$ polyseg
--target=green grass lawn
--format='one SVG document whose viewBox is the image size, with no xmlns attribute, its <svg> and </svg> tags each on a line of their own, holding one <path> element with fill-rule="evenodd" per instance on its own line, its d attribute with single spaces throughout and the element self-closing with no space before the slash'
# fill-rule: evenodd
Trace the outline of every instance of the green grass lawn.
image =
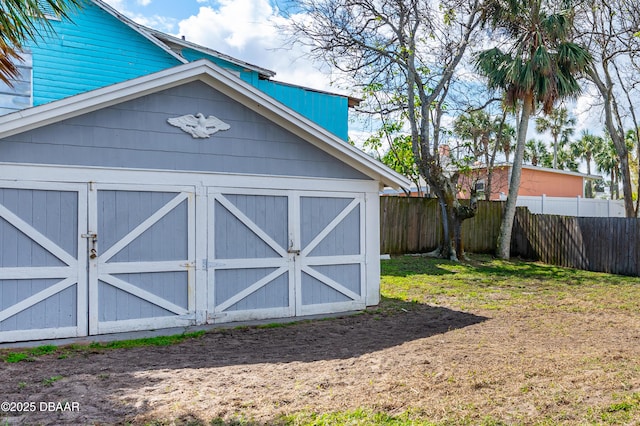
<svg viewBox="0 0 640 426">
<path fill-rule="evenodd" d="M 570 269 L 530 262 L 498 260 L 488 256 L 473 256 L 468 262 L 454 263 L 445 260 L 406 256 L 382 262 L 381 293 L 384 299 L 382 307 L 387 308 L 396 301 L 413 301 L 426 304 L 443 305 L 464 310 L 499 310 L 518 309 L 525 306 L 529 309 L 545 310 L 591 311 L 616 309 L 636 312 L 640 311 L 640 289 L 638 278 L 621 276 Z"/>
<path fill-rule="evenodd" d="M 580 314 L 605 316 L 609 313 L 626 313 L 636 318 L 640 312 L 640 284 L 638 278 L 576 270 L 529 262 L 497 260 L 489 256 L 472 256 L 468 261 L 457 263 L 444 260 L 408 256 L 382 261 L 381 302 L 377 312 L 393 315 L 407 308 L 407 302 L 447 307 L 452 309 L 491 315 L 518 315 L 526 311 L 529 315 Z M 588 408 L 583 416 L 571 414 L 568 407 L 566 417 L 542 413 L 535 421 L 507 422 L 494 415 L 486 415 L 471 404 L 463 409 L 452 407 L 444 408 L 451 413 L 446 421 L 433 421 L 421 414 L 420 407 L 398 414 L 390 414 L 363 409 L 349 412 L 321 413 L 299 413 L 280 419 L 287 425 L 477 425 L 535 424 L 540 425 L 571 424 L 580 425 L 640 425 L 640 389 L 634 388 L 627 391 L 611 394 L 611 402 L 599 407 Z M 601 369 L 620 378 L 630 375 L 637 381 L 640 374 L 637 359 L 625 364 L 614 364 L 602 359 L 584 360 L 586 368 L 596 370 Z M 524 394 L 531 391 L 530 385 L 524 383 L 519 390 Z"/>
</svg>

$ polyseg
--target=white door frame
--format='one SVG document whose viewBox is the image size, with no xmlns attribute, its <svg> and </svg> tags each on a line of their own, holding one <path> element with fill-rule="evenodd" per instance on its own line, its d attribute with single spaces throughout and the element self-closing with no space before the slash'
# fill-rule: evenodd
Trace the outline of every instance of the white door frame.
<svg viewBox="0 0 640 426">
<path fill-rule="evenodd" d="M 296 260 L 296 315 L 310 315 L 362 309 L 366 307 L 367 284 L 366 275 L 366 218 L 365 197 L 363 193 L 340 192 L 296 191 L 294 197 L 299 220 L 296 225 L 297 241 L 301 241 L 301 221 L 300 200 L 304 197 L 333 198 L 341 198 L 354 199 L 305 247 L 300 248 L 300 254 Z M 359 245 L 360 254 L 354 255 L 320 256 L 310 256 L 311 252 L 357 207 L 359 207 L 360 238 Z M 334 290 L 352 299 L 350 301 L 311 305 L 302 305 L 302 271 Z M 313 266 L 349 264 L 360 263 L 360 279 L 361 295 L 357 294 L 316 270 L 312 269 Z"/>
<path fill-rule="evenodd" d="M 282 191 L 274 190 L 235 188 L 210 187 L 208 191 L 208 258 L 207 267 L 208 319 L 209 323 L 284 317 L 289 317 L 295 314 L 294 300 L 295 302 L 293 267 L 294 255 L 277 243 L 258 226 L 227 199 L 223 194 L 252 195 L 258 195 L 285 197 L 288 195 Z M 281 257 L 250 259 L 215 259 L 215 201 L 218 202 Z M 220 305 L 216 306 L 215 293 L 215 270 L 238 269 L 240 268 L 277 268 L 276 270 L 251 285 Z M 261 288 L 287 272 L 288 272 L 289 306 L 278 308 L 259 309 L 235 312 L 231 311 L 222 312 L 227 308 Z M 289 212 L 289 227 L 292 216 Z"/>
</svg>

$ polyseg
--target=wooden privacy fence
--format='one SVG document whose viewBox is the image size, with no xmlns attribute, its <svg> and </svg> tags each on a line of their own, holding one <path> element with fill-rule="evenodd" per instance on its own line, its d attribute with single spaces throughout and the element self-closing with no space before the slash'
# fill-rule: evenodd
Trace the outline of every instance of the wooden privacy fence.
<svg viewBox="0 0 640 426">
<path fill-rule="evenodd" d="M 435 249 L 439 243 L 442 235 L 440 210 L 437 199 L 427 198 L 387 197 L 381 197 L 381 253 L 398 254 L 430 252 Z M 463 222 L 462 231 L 464 247 L 466 251 L 477 253 L 494 253 L 503 210 L 504 202 L 479 201 L 476 216 Z"/>
<path fill-rule="evenodd" d="M 640 275 L 640 251 L 637 244 L 640 239 L 640 226 L 638 218 L 602 218 L 557 216 L 532 214 L 526 209 L 518 209 L 515 220 L 511 245 L 512 256 L 517 255 L 530 259 L 539 260 L 545 263 L 593 271 L 635 276 Z"/>
<path fill-rule="evenodd" d="M 640 218 L 579 217 L 533 214 L 525 207 L 518 207 L 512 235 L 511 256 L 541 261 L 549 264 L 593 271 L 636 276 L 640 275 Z M 440 208 L 436 199 L 396 197 L 381 197 L 381 253 L 398 254 L 429 252 L 436 248 L 441 238 Z M 478 253 L 494 253 L 501 221 L 504 202 L 479 201 L 476 217 L 462 222 L 463 243 L 466 251 Z"/>
</svg>

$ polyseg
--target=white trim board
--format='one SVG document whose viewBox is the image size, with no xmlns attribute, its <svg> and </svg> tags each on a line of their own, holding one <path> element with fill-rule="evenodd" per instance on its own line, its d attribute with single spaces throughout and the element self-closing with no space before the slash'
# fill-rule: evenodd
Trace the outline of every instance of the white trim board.
<svg viewBox="0 0 640 426">
<path fill-rule="evenodd" d="M 94 182 L 100 182 L 100 187 L 104 189 L 106 184 L 115 184 L 119 188 L 135 190 L 136 186 L 132 182 L 142 185 L 158 186 L 158 182 L 172 182 L 166 187 L 179 189 L 184 186 L 198 186 L 223 188 L 233 188 L 233 192 L 241 188 L 260 190 L 284 190 L 325 191 L 329 190 L 334 193 L 345 192 L 377 192 L 379 188 L 378 181 L 364 180 L 264 175 L 252 175 L 228 173 L 135 169 L 122 169 L 101 167 L 69 166 L 0 162 L 0 180 L 4 180 L 3 184 L 18 186 L 48 184 L 45 182 L 78 182 L 87 183 L 89 178 Z M 16 176 L 20 176 L 20 182 L 16 182 Z"/>
</svg>

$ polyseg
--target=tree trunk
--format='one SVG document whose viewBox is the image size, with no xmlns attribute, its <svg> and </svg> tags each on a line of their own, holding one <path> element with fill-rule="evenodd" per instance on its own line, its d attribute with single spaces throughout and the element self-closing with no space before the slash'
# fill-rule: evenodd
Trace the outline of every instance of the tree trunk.
<svg viewBox="0 0 640 426">
<path fill-rule="evenodd" d="M 611 92 L 613 85 L 608 69 L 608 64 L 603 62 L 603 73 L 605 78 L 606 84 L 602 80 L 595 67 L 589 73 L 590 79 L 597 87 L 603 99 L 606 128 L 616 149 L 619 158 L 622 182 L 623 186 L 623 194 L 626 217 L 636 217 L 636 213 L 632 196 L 632 186 L 629 165 L 628 151 L 622 127 L 622 122 L 618 108 L 614 98 Z"/>
<path fill-rule="evenodd" d="M 496 255 L 502 259 L 510 259 L 510 254 L 511 235 L 515 216 L 517 199 L 521 177 L 523 160 L 529 119 L 533 109 L 533 100 L 531 94 L 524 99 L 519 126 L 518 127 L 518 134 L 509 186 L 508 196 L 503 217 L 501 224 Z"/>
<path fill-rule="evenodd" d="M 462 222 L 467 219 L 474 216 L 477 209 L 477 200 L 475 191 L 473 191 L 469 206 L 462 205 L 457 198 L 456 184 L 458 177 L 456 173 L 452 178 L 447 178 L 441 175 L 441 179 L 430 179 L 430 183 L 438 200 L 441 210 L 442 238 L 440 246 L 430 254 L 438 257 L 457 261 L 464 256 L 461 229 Z"/>
</svg>

